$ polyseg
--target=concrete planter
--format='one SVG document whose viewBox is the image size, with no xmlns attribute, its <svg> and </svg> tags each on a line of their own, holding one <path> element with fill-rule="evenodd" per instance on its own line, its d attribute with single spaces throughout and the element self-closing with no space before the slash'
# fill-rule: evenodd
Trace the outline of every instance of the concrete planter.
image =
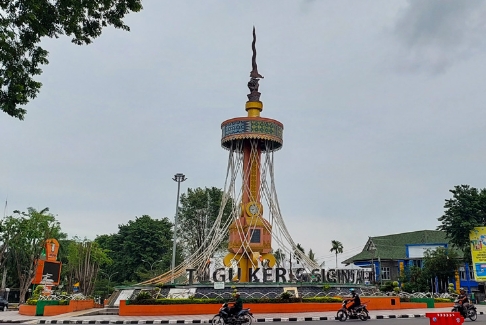
<svg viewBox="0 0 486 325">
<path fill-rule="evenodd" d="M 217 314 L 220 308 L 220 304 L 183 304 L 161 305 L 127 305 L 125 300 L 121 300 L 119 308 L 119 316 L 157 316 L 180 315 L 209 314 Z M 262 313 L 294 313 L 313 312 L 336 311 L 341 308 L 341 303 L 300 303 L 244 303 L 244 308 L 250 308 L 250 311 L 255 314 Z M 362 303 L 367 304 L 368 310 L 387 310 L 409 308 L 424 308 L 425 304 L 416 304 L 408 303 L 402 306 L 398 297 L 361 297 Z"/>
<path fill-rule="evenodd" d="M 76 311 L 89 309 L 94 308 L 94 300 L 71 300 L 68 305 L 59 305 L 59 301 L 51 300 L 52 301 L 46 300 L 48 301 L 38 301 L 37 305 L 19 305 L 19 314 L 23 315 L 32 316 L 53 316 Z"/>
</svg>

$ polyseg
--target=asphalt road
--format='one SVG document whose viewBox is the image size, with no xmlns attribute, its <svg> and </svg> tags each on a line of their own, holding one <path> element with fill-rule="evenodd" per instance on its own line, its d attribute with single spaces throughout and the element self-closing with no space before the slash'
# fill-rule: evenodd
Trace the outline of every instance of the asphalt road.
<svg viewBox="0 0 486 325">
<path fill-rule="evenodd" d="M 397 318 L 395 319 L 372 319 L 365 322 L 358 320 L 348 320 L 344 322 L 334 321 L 330 322 L 333 324 L 353 324 L 357 325 L 358 324 L 363 325 L 367 324 L 372 325 L 427 325 L 431 324 L 429 318 Z M 480 324 L 486 324 L 486 316 L 480 315 L 476 321 L 466 320 L 463 324 L 469 324 L 473 325 Z M 310 322 L 306 322 L 303 324 L 310 325 L 329 325 L 330 321 L 314 321 Z M 288 322 L 295 325 L 295 322 Z"/>
</svg>

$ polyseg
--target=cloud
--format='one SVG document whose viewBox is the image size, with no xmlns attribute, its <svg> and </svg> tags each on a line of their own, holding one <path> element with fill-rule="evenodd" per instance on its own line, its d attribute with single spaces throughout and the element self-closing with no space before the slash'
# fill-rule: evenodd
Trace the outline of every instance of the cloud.
<svg viewBox="0 0 486 325">
<path fill-rule="evenodd" d="M 484 45 L 483 37 L 486 27 L 484 20 L 486 16 L 486 2 L 474 0 L 470 1 L 436 0 L 425 1 L 417 0 L 408 0 L 408 6 L 399 11 L 393 32 L 400 44 L 399 65 L 403 70 L 424 71 L 435 73 L 442 73 L 456 63 L 469 58 L 477 52 Z"/>
</svg>

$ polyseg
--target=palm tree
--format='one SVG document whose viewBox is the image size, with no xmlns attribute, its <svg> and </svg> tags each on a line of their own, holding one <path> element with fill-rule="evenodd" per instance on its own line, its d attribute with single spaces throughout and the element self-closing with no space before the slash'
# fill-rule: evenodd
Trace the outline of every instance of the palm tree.
<svg viewBox="0 0 486 325">
<path fill-rule="evenodd" d="M 336 255 L 336 270 L 337 268 L 337 257 L 338 253 L 343 253 L 343 245 L 340 241 L 334 240 L 332 240 L 331 245 L 332 243 L 332 248 L 329 250 L 332 252 L 334 251 Z"/>
</svg>

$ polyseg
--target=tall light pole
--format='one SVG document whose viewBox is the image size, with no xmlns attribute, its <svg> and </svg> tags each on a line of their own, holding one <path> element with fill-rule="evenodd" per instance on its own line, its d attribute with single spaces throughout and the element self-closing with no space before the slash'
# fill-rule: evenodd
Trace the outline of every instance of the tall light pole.
<svg viewBox="0 0 486 325">
<path fill-rule="evenodd" d="M 174 177 L 173 180 L 177 182 L 178 184 L 177 199 L 176 208 L 176 212 L 174 221 L 173 242 L 172 263 L 172 268 L 171 266 L 172 272 L 171 283 L 174 283 L 174 271 L 175 267 L 176 249 L 177 229 L 177 225 L 179 206 L 180 184 L 182 182 L 186 180 L 185 175 L 181 173 L 177 173 Z"/>
<path fill-rule="evenodd" d="M 156 263 L 162 262 L 164 260 L 159 260 L 155 261 L 152 263 L 147 260 L 143 259 L 142 260 L 142 261 L 148 263 L 150 266 L 150 270 L 152 273 L 153 267 Z"/>
</svg>

